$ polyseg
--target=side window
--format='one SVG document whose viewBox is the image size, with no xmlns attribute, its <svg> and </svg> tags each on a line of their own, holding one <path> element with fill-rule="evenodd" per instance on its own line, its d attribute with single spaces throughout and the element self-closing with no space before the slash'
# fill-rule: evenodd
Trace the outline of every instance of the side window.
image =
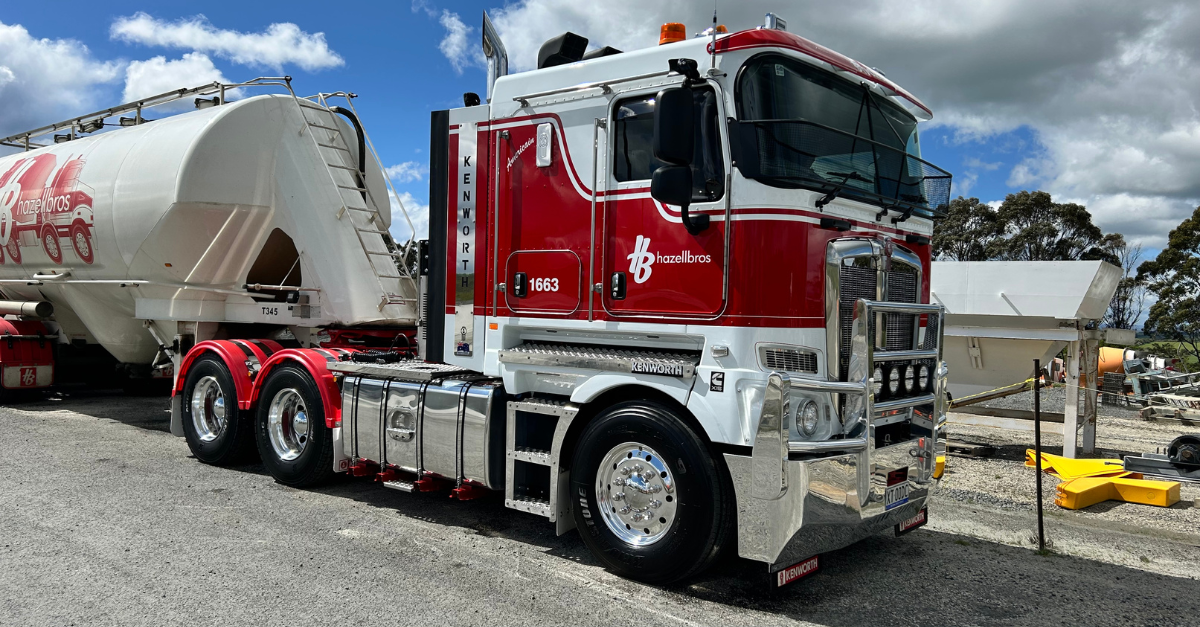
<svg viewBox="0 0 1200 627">
<path fill-rule="evenodd" d="M 653 156 L 652 148 L 655 95 L 651 94 L 622 100 L 616 104 L 613 127 L 615 142 L 613 173 L 618 182 L 649 180 L 656 169 L 665 164 Z M 711 89 L 696 89 L 694 93 L 696 147 L 692 165 L 693 175 L 693 202 L 715 201 L 724 195 L 725 174 L 720 139 L 719 115 L 715 92 Z"/>
</svg>

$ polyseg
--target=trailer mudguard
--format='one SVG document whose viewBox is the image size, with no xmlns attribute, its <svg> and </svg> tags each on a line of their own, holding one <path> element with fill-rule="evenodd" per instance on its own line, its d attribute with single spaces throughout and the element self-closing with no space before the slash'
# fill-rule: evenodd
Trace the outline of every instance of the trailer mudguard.
<svg viewBox="0 0 1200 627">
<path fill-rule="evenodd" d="M 250 399 L 250 394 L 252 377 L 250 364 L 246 354 L 240 346 L 231 340 L 206 340 L 195 345 L 187 354 L 182 361 L 176 378 L 173 397 L 181 395 L 185 385 L 188 372 L 192 364 L 206 353 L 212 353 L 218 356 L 228 368 L 234 383 L 239 409 L 247 409 L 250 405 L 243 403 L 243 399 Z"/>
<path fill-rule="evenodd" d="M 356 350 L 352 349 L 334 349 L 312 348 L 309 349 L 286 349 L 276 352 L 263 363 L 260 370 L 251 387 L 249 406 L 256 404 L 263 384 L 273 369 L 288 362 L 294 362 L 302 367 L 310 374 L 317 385 L 324 408 L 326 424 L 330 429 L 341 425 L 341 397 L 339 385 L 327 368 L 327 364 L 338 361 Z"/>
</svg>

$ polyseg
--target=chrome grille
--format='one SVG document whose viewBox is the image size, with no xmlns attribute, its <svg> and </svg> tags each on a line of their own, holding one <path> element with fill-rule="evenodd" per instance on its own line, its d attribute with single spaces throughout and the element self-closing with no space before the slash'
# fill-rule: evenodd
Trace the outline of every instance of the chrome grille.
<svg viewBox="0 0 1200 627">
<path fill-rule="evenodd" d="M 845 380 L 848 370 L 854 312 L 855 305 L 859 299 L 877 300 L 877 272 L 874 267 L 856 266 L 848 266 L 842 265 L 840 269 L 839 318 L 839 379 Z"/>
<path fill-rule="evenodd" d="M 918 303 L 918 274 L 916 269 L 906 264 L 894 263 L 888 274 L 886 300 L 890 302 L 905 303 Z M 915 316 L 908 314 L 894 314 L 886 314 L 886 332 L 885 349 L 890 350 L 911 350 L 914 346 L 914 334 Z"/>
<path fill-rule="evenodd" d="M 774 370 L 779 371 L 817 373 L 817 357 L 815 353 L 796 349 L 774 348 L 763 348 L 762 353 L 763 366 L 767 370 Z"/>
</svg>

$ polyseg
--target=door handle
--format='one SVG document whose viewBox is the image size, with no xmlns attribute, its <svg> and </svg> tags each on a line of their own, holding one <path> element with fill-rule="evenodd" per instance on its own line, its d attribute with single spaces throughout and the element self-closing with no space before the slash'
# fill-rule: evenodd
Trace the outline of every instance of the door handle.
<svg viewBox="0 0 1200 627">
<path fill-rule="evenodd" d="M 624 300 L 626 296 L 626 273 L 618 271 L 612 274 L 610 284 L 610 297 L 614 300 Z"/>
<path fill-rule="evenodd" d="M 522 272 L 517 272 L 514 276 L 512 291 L 513 295 L 519 298 L 527 296 L 528 288 L 528 281 L 527 274 Z"/>
</svg>

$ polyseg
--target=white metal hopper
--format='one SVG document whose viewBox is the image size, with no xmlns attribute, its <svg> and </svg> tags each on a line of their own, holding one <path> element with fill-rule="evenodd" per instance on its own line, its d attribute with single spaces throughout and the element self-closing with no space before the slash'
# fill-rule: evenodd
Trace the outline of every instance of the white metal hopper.
<svg viewBox="0 0 1200 627">
<path fill-rule="evenodd" d="M 264 324 L 312 328 L 342 325 L 416 323 L 415 295 L 409 282 L 377 277 L 368 255 L 387 255 L 380 229 L 386 230 L 391 215 L 384 173 L 369 151 L 365 157 L 365 193 L 330 177 L 334 167 L 349 184 L 357 165 L 355 132 L 348 123 L 326 112 L 327 128 L 306 120 L 299 101 L 289 95 L 263 95 L 0 158 L 0 175 L 26 187 L 0 216 L 3 222 L 0 287 L 10 298 L 52 301 L 65 339 L 98 342 L 123 363 L 150 363 L 159 347 L 143 321 Z M 264 294 L 245 289 L 246 284 L 303 286 L 308 307 L 289 307 L 281 292 Z M 367 224 L 367 218 L 345 209 L 359 195 L 376 199 L 382 224 Z M 319 148 L 318 142 L 335 142 L 338 132 L 352 150 Z M 412 299 L 397 303 L 391 293 Z"/>
<path fill-rule="evenodd" d="M 931 298 L 946 308 L 944 357 L 950 369 L 949 388 L 955 399 L 1021 382 L 1031 377 L 1034 359 L 1041 359 L 1043 364 L 1054 358 L 1068 342 L 1080 340 L 1084 326 L 1103 317 L 1121 278 L 1121 269 L 1103 261 L 992 261 L 988 262 L 933 262 L 931 272 Z"/>
</svg>

